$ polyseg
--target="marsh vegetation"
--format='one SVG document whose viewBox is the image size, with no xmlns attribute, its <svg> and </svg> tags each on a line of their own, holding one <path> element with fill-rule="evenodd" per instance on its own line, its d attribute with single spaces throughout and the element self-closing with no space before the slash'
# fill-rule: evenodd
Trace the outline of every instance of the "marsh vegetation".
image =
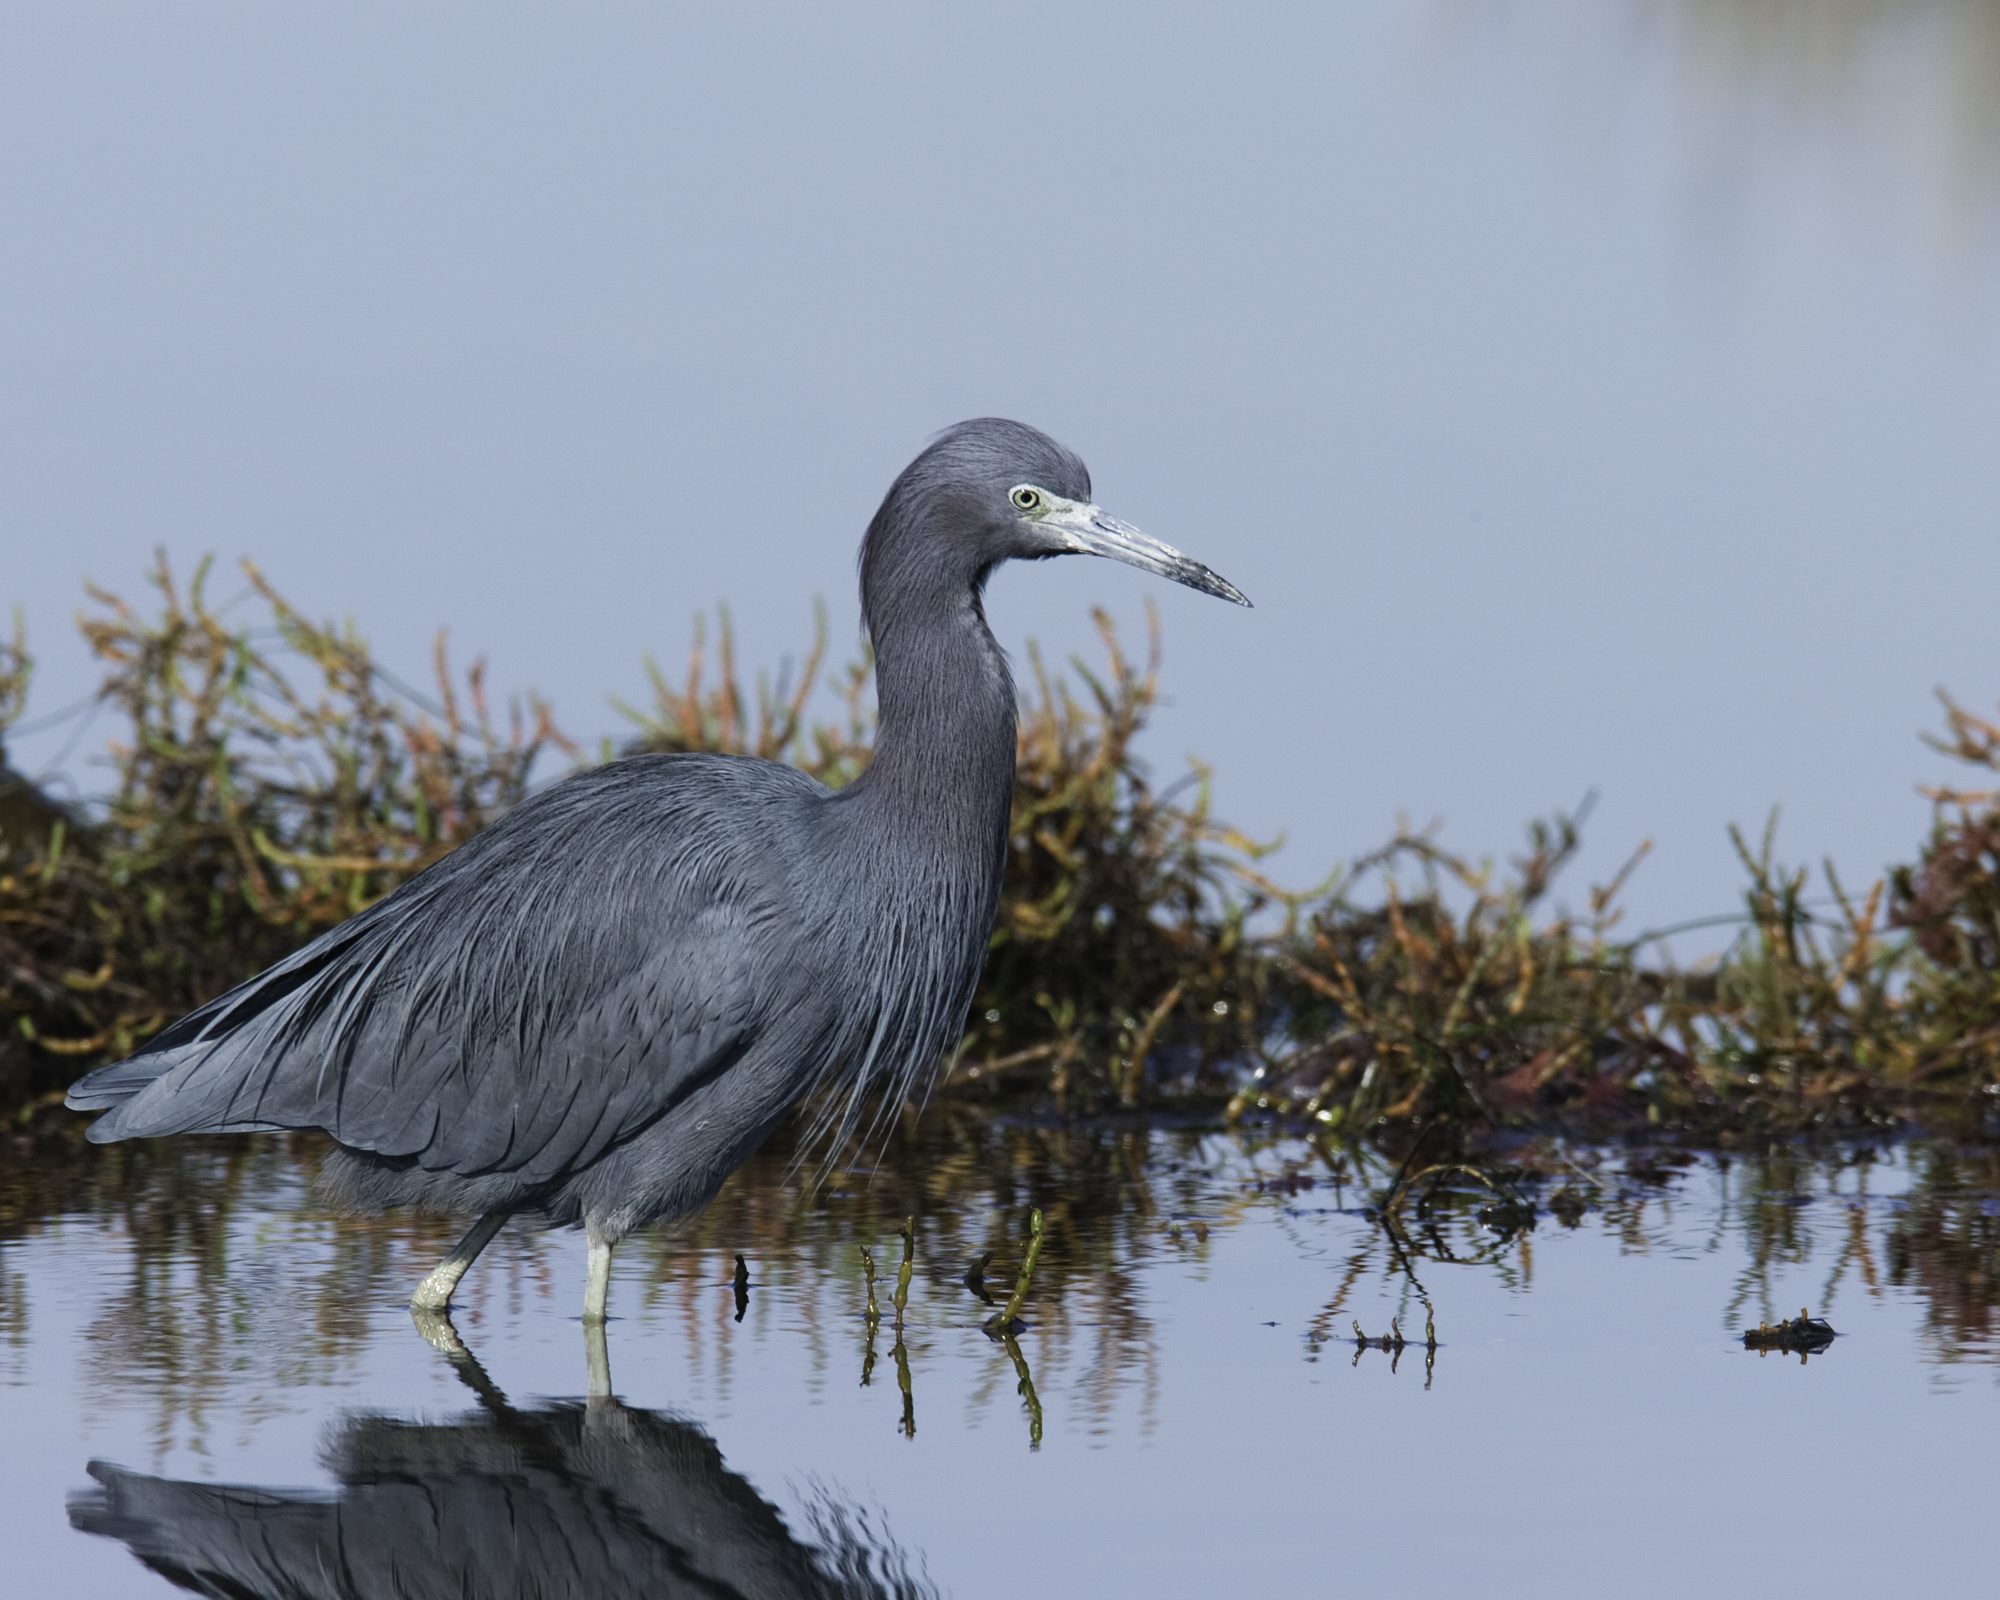
<svg viewBox="0 0 2000 1600">
<path fill-rule="evenodd" d="M 1644 856 L 1564 910 L 1553 894 L 1580 841 L 1581 816 L 1538 820 L 1508 863 L 1467 860 L 1430 832 L 1406 831 L 1311 888 L 1274 882 L 1261 844 L 1215 817 L 1203 768 L 1160 783 L 1135 753 L 1157 694 L 1163 647 L 1155 621 L 1137 653 L 1099 613 L 1100 660 L 1027 664 L 1003 905 L 982 982 L 942 1092 L 971 1103 L 1086 1113 L 1165 1105 L 1288 1118 L 1334 1138 L 1400 1141 L 1443 1126 L 1459 1144 L 1514 1127 L 1675 1132 L 1713 1142 L 1777 1131 L 1877 1129 L 1902 1120 L 1970 1136 L 1991 1132 L 2000 1113 L 2000 809 L 2000 726 L 1948 700 L 1939 745 L 1978 776 L 1967 788 L 1935 791 L 1935 825 L 1907 863 L 1865 887 L 1781 861 L 1774 833 L 1729 832 L 1745 872 L 1737 929 L 1719 960 L 1692 971 L 1674 965 L 1662 938 L 1626 928 L 1619 893 Z M 314 622 L 246 564 L 254 622 L 214 604 L 206 564 L 183 583 L 161 561 L 145 607 L 96 589 L 82 630 L 105 671 L 100 700 L 118 716 L 109 795 L 90 806 L 62 805 L 0 767 L 0 1094 L 18 1130 L 53 1129 L 62 1085 L 395 888 L 571 765 L 619 753 L 581 750 L 531 696 L 497 709 L 480 665 L 454 672 L 440 636 L 428 695 L 388 678 L 354 629 Z M 736 752 L 787 762 L 836 787 L 866 768 L 871 730 L 867 659 L 831 674 L 838 714 L 815 718 L 828 658 L 824 617 L 797 670 L 744 689 L 725 613 L 710 647 L 700 623 L 684 673 L 651 668 L 652 703 L 630 708 L 627 750 Z M 25 708 L 33 658 L 19 632 L 0 651 L 0 737 Z"/>
</svg>

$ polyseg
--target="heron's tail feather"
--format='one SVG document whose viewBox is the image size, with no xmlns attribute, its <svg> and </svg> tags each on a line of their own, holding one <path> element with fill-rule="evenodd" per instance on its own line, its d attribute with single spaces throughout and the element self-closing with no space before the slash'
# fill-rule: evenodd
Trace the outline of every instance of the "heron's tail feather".
<svg viewBox="0 0 2000 1600">
<path fill-rule="evenodd" d="M 181 1052 L 164 1052 L 128 1058 L 93 1070 L 70 1087 L 65 1102 L 69 1109 L 80 1111 L 101 1111 L 123 1104 L 177 1065 Z"/>
<path fill-rule="evenodd" d="M 111 1111 L 115 1115 L 101 1119 L 90 1127 L 86 1137 L 101 1144 L 127 1135 L 115 1113 L 166 1075 L 190 1060 L 210 1053 L 212 1044 L 199 1043 L 168 1050 L 146 1053 L 93 1070 L 71 1087 L 64 1102 L 71 1109 L 81 1111 Z"/>
<path fill-rule="evenodd" d="M 72 1086 L 65 1101 L 72 1110 L 109 1112 L 90 1127 L 87 1138 L 101 1144 L 129 1137 L 181 1132 L 227 1132 L 261 1130 L 281 1125 L 236 1115 L 235 1094 L 244 1072 L 222 1080 L 213 1075 L 193 1090 L 186 1081 L 195 1067 L 222 1051 L 215 1064 L 253 1068 L 272 1032 L 351 949 L 365 940 L 377 920 L 366 911 L 216 999 L 196 1009 L 144 1044 L 132 1057 L 92 1070 Z M 177 1079 L 138 1107 L 131 1103 L 170 1075 Z"/>
</svg>

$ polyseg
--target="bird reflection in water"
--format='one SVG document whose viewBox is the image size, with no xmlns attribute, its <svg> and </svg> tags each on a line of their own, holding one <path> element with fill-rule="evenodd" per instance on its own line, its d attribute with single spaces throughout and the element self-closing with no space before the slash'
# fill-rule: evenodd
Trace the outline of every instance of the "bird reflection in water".
<svg viewBox="0 0 2000 1600">
<path fill-rule="evenodd" d="M 72 1497 L 68 1512 L 74 1528 L 124 1541 L 140 1561 L 185 1590 L 232 1600 L 427 1600 L 427 1596 L 660 1598 L 725 1595 L 795 1600 L 896 1600 L 938 1593 L 864 1513 L 822 1496 L 811 1511 L 813 1541 L 801 1541 L 745 1478 L 727 1468 L 717 1444 L 697 1425 L 611 1398 L 601 1324 L 591 1330 L 591 1398 L 523 1411 L 512 1406 L 446 1326 L 426 1329 L 479 1398 L 479 1408 L 443 1424 L 355 1414 L 330 1433 L 322 1455 L 341 1487 L 331 1494 L 173 1481 L 93 1461 L 87 1469 L 97 1486 Z"/>
</svg>

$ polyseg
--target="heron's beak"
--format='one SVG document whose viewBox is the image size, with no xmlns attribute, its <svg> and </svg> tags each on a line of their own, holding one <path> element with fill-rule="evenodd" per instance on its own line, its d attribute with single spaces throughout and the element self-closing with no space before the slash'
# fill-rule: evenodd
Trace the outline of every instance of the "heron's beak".
<svg viewBox="0 0 2000 1600">
<path fill-rule="evenodd" d="M 1104 556 L 1162 576 L 1199 591 L 1248 607 L 1252 602 L 1228 581 L 1166 544 L 1109 515 L 1096 506 L 1060 500 L 1038 520 L 1041 527 L 1054 531 L 1065 543 L 1070 552 Z"/>
</svg>

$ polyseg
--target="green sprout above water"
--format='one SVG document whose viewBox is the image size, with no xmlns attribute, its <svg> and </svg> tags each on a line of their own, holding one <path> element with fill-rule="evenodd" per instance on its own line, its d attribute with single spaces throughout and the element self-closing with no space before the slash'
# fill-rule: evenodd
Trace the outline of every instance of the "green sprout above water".
<svg viewBox="0 0 2000 1600">
<path fill-rule="evenodd" d="M 1019 1316 L 1029 1290 L 1035 1268 L 1040 1256 L 1044 1238 L 1044 1223 L 1042 1209 L 1036 1208 L 1031 1215 L 1029 1246 L 1019 1271 L 1014 1289 L 1004 1308 L 989 1319 L 984 1326 L 991 1336 L 1009 1338 L 1026 1328 Z"/>
</svg>

